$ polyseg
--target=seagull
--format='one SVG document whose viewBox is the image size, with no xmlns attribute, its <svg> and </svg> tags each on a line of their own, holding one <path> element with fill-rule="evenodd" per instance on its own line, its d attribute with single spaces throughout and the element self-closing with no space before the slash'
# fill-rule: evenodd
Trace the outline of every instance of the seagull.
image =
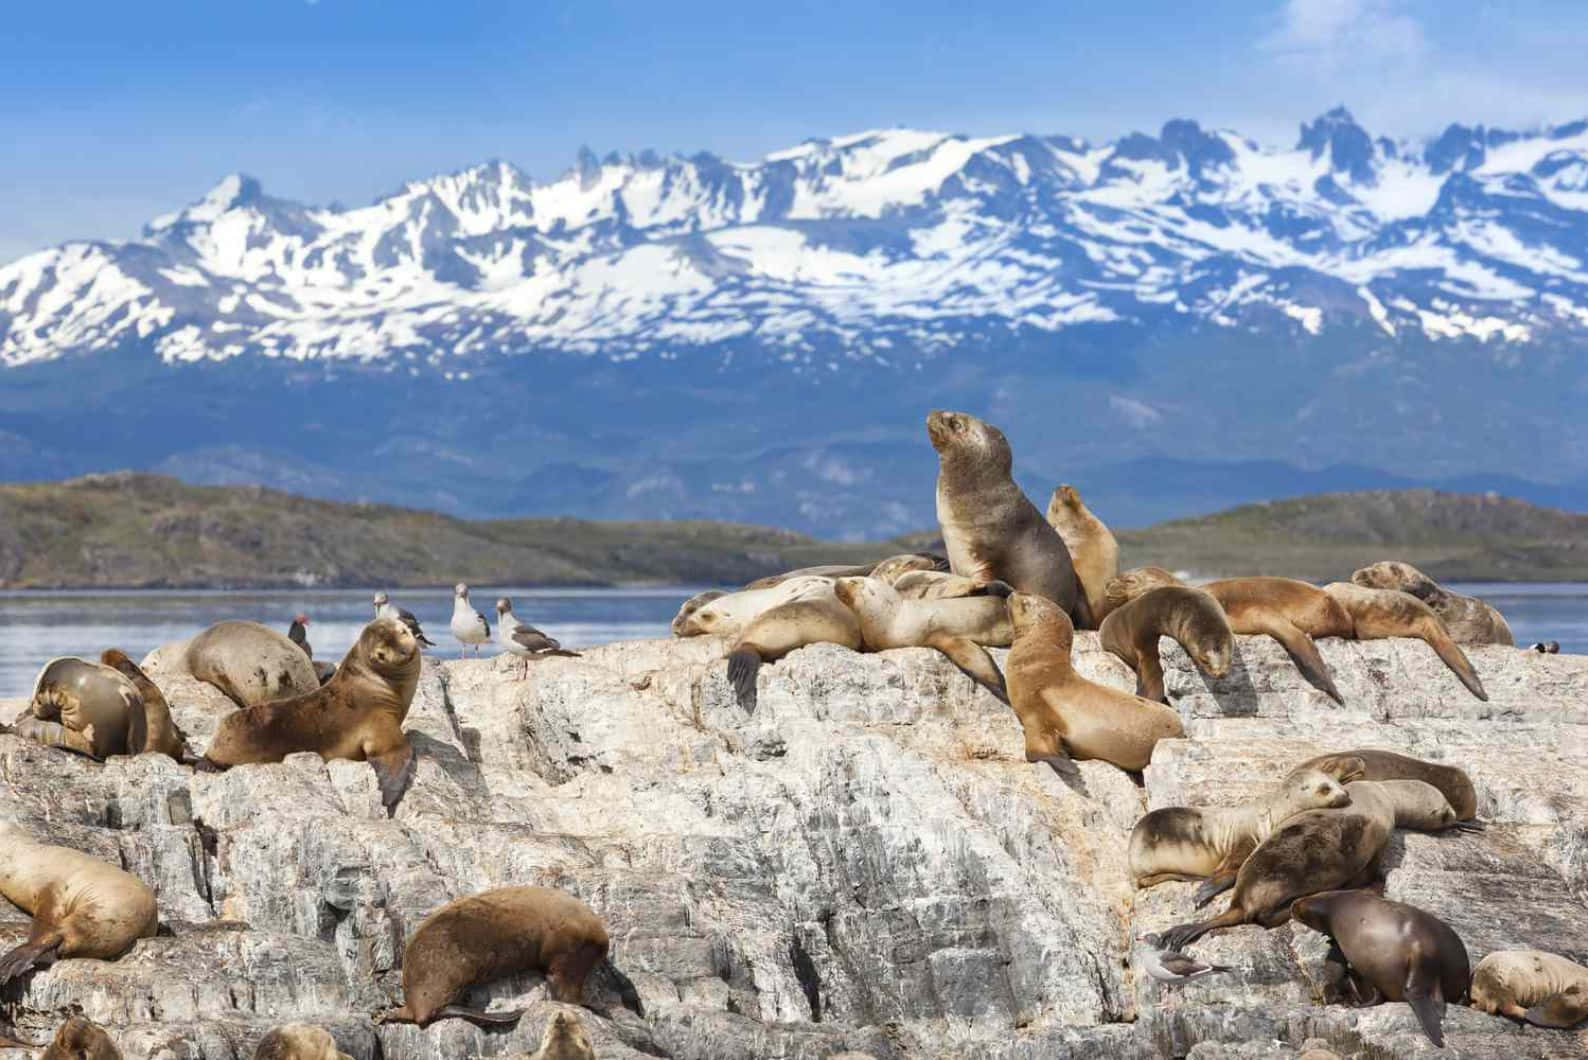
<svg viewBox="0 0 1588 1060">
<path fill-rule="evenodd" d="M 1133 965 L 1144 971 L 1157 982 L 1167 984 L 1179 984 L 1216 973 L 1236 971 L 1232 967 L 1203 963 L 1182 952 L 1162 949 L 1160 935 L 1144 932 L 1136 936 L 1137 944 L 1133 953 Z"/>
<path fill-rule="evenodd" d="M 288 631 L 288 638 L 295 644 L 300 647 L 309 658 L 313 659 L 312 649 L 307 638 L 306 628 L 310 621 L 306 613 L 300 612 L 294 616 Z"/>
<path fill-rule="evenodd" d="M 559 642 L 549 637 L 534 627 L 522 622 L 513 614 L 511 600 L 505 597 L 496 601 L 496 610 L 498 615 L 497 642 L 504 650 L 525 659 L 525 677 L 527 677 L 529 660 L 555 655 L 579 658 L 579 653 L 561 649 Z"/>
<path fill-rule="evenodd" d="M 375 594 L 372 601 L 375 611 L 374 618 L 396 618 L 406 626 L 422 646 L 435 646 L 424 635 L 417 619 L 409 610 L 394 606 L 385 590 Z"/>
<path fill-rule="evenodd" d="M 475 647 L 477 656 L 481 645 L 490 642 L 491 631 L 486 617 L 469 604 L 469 586 L 460 582 L 454 586 L 454 607 L 450 625 L 451 632 L 458 641 L 466 647 L 471 645 Z"/>
</svg>

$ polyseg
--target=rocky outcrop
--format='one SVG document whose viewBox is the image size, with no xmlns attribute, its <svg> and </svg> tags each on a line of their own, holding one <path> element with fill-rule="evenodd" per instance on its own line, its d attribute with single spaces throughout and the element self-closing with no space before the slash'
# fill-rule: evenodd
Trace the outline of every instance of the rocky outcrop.
<svg viewBox="0 0 1588 1060">
<path fill-rule="evenodd" d="M 1292 1057 L 1314 1038 L 1345 1059 L 1432 1055 L 1406 1005 L 1358 1009 L 1322 1004 L 1324 939 L 1300 927 L 1242 928 L 1200 942 L 1194 952 L 1240 970 L 1167 993 L 1126 965 L 1132 933 L 1189 919 L 1192 884 L 1133 891 L 1126 870 L 1127 833 L 1144 810 L 1168 804 L 1230 804 L 1262 790 L 1296 761 L 1323 751 L 1371 744 L 1469 768 L 1489 830 L 1479 835 L 1397 835 L 1387 853 L 1388 891 L 1449 921 L 1476 960 L 1491 949 L 1533 946 L 1588 958 L 1588 659 L 1486 647 L 1470 651 L 1492 699 L 1473 700 L 1421 641 L 1321 642 L 1347 705 L 1340 708 L 1309 686 L 1271 640 L 1242 637 L 1230 675 L 1209 681 L 1166 639 L 1166 683 L 1188 736 L 1160 744 L 1141 785 L 1105 763 L 1082 763 L 1075 782 L 1024 762 L 1015 716 L 930 650 L 862 655 L 818 644 L 763 670 L 756 713 L 741 711 L 726 680 L 720 640 L 629 642 L 535 663 L 521 680 L 519 660 L 428 662 L 408 725 L 421 757 L 413 789 L 388 821 L 368 766 L 306 756 L 204 776 L 158 755 L 96 763 L 0 735 L 0 816 L 126 867 L 157 887 L 164 930 L 115 963 L 69 959 L 3 990 L 0 1007 L 27 1037 L 43 1041 L 71 1008 L 109 1027 L 130 1059 L 239 1060 L 271 1025 L 296 1020 L 324 1024 L 356 1060 L 528 1055 L 555 1009 L 537 975 L 480 989 L 476 1001 L 529 1012 L 508 1031 L 446 1019 L 427 1028 L 373 1023 L 372 1014 L 399 1000 L 401 944 L 427 912 L 457 896 L 511 883 L 561 887 L 590 903 L 610 924 L 614 960 L 644 999 L 644 1019 L 624 1010 L 608 987 L 593 980 L 584 1017 L 601 1058 L 653 1056 L 715 1060 L 942 1057 L 1035 1058 Z M 1582 1056 L 1588 1033 L 1543 1032 L 1453 1005 L 1445 1021 L 1452 1056 L 1513 1059 Z M 230 705 L 219 693 L 163 668 L 157 655 L 148 665 L 198 752 Z M 1085 676 L 1129 689 L 1133 676 L 1082 633 L 1075 662 Z M 27 919 L 9 906 L 0 911 L 0 946 L 20 938 Z"/>
</svg>

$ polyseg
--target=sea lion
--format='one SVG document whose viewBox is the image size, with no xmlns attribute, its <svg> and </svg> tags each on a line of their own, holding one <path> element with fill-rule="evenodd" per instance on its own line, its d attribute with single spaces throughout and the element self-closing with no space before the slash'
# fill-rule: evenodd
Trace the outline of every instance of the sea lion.
<svg viewBox="0 0 1588 1060">
<path fill-rule="evenodd" d="M 1248 856 L 1237 871 L 1228 908 L 1209 920 L 1175 926 L 1162 934 L 1167 948 L 1182 949 L 1207 933 L 1247 923 L 1257 923 L 1272 929 L 1288 920 L 1291 903 L 1301 897 L 1330 890 L 1368 885 L 1376 878 L 1379 858 L 1395 827 L 1434 831 L 1465 827 L 1438 790 L 1419 780 L 1354 781 L 1345 785 L 1351 801 L 1344 807 L 1302 811 L 1281 824 Z"/>
<path fill-rule="evenodd" d="M 856 564 L 834 564 L 810 566 L 760 578 L 745 584 L 744 590 L 770 588 L 795 578 L 815 576 L 835 579 L 840 577 L 891 576 L 910 570 L 948 570 L 947 558 L 931 553 L 907 553 L 888 557 L 876 563 Z"/>
<path fill-rule="evenodd" d="M 1364 1003 L 1375 1004 L 1378 1000 L 1405 1001 L 1417 1016 L 1427 1037 L 1439 1048 L 1445 1047 L 1441 1023 L 1446 1002 L 1461 1002 L 1468 993 L 1471 975 L 1467 950 L 1456 932 L 1432 914 L 1403 903 L 1391 901 L 1366 890 L 1333 890 L 1300 898 L 1291 905 L 1291 915 L 1299 922 L 1330 937 L 1349 969 L 1354 990 L 1370 989 L 1374 996 Z"/>
<path fill-rule="evenodd" d="M 143 703 L 137 686 L 128 677 L 112 667 L 74 657 L 51 659 L 39 672 L 27 710 L 13 723 L 16 734 L 48 746 L 57 746 L 98 759 L 128 753 L 130 730 L 142 727 Z M 134 716 L 141 718 L 135 725 Z"/>
<path fill-rule="evenodd" d="M 1091 628 L 1091 613 L 1063 541 L 1012 479 L 1012 452 L 1006 437 L 995 427 L 966 413 L 935 411 L 927 417 L 927 432 L 940 461 L 936 495 L 937 514 L 952 572 L 981 582 L 1004 581 L 1018 591 L 1046 597 L 1069 614 L 1076 628 Z"/>
<path fill-rule="evenodd" d="M 1100 624 L 1112 610 L 1127 603 L 1154 588 L 1186 584 L 1175 575 L 1163 567 L 1147 566 L 1119 573 L 1105 583 L 1102 596 L 1102 609 L 1100 614 L 1095 614 L 1094 619 Z"/>
<path fill-rule="evenodd" d="M 104 1029 L 83 1016 L 78 1015 L 70 1018 L 60 1027 L 40 1060 L 122 1060 L 122 1054 Z"/>
<path fill-rule="evenodd" d="M 1127 771 L 1139 771 L 1149 763 L 1157 740 L 1185 735 L 1178 713 L 1161 705 L 1087 680 L 1074 671 L 1071 661 L 1074 627 L 1061 606 L 1041 596 L 1016 591 L 1007 601 L 1015 637 L 1004 668 L 1009 700 L 1024 729 L 1026 761 L 1047 763 L 1059 772 L 1074 772 L 1072 760 L 1101 759 Z"/>
<path fill-rule="evenodd" d="M 949 563 L 946 557 L 933 553 L 907 553 L 889 557 L 874 565 L 867 575 L 893 583 L 901 576 L 911 573 L 935 573 L 946 574 L 950 573 Z"/>
<path fill-rule="evenodd" d="M 1439 618 L 1456 644 L 1471 645 L 1497 644 L 1507 646 L 1515 646 L 1514 635 L 1502 614 L 1483 600 L 1450 592 L 1411 564 L 1397 561 L 1382 561 L 1357 570 L 1351 576 L 1351 582 L 1364 587 L 1405 592 L 1423 601 Z"/>
<path fill-rule="evenodd" d="M 1077 490 L 1069 484 L 1062 484 L 1054 491 L 1046 512 L 1046 521 L 1058 532 L 1070 555 L 1076 576 L 1091 608 L 1093 620 L 1100 623 L 1106 585 L 1118 572 L 1118 543 L 1108 527 L 1087 508 Z"/>
<path fill-rule="evenodd" d="M 323 1028 L 316 1025 L 300 1023 L 291 1023 L 274 1028 L 267 1033 L 255 1049 L 252 1060 L 352 1060 L 339 1050 L 333 1036 Z"/>
<path fill-rule="evenodd" d="M 411 780 L 415 765 L 413 747 L 401 728 L 417 687 L 422 662 L 416 638 L 399 619 L 379 619 L 369 622 L 332 677 L 323 687 L 316 683 L 308 693 L 238 711 L 223 718 L 203 758 L 204 767 L 222 769 L 241 764 L 279 762 L 290 753 L 313 751 L 328 759 L 367 760 L 374 770 L 388 814 L 392 814 Z"/>
<path fill-rule="evenodd" d="M 800 599 L 831 595 L 832 578 L 820 576 L 801 576 L 765 588 L 742 590 L 702 601 L 698 596 L 686 601 L 673 621 L 672 629 L 676 636 L 685 637 L 704 635 L 739 636 L 752 621 L 772 608 Z"/>
<path fill-rule="evenodd" d="M 129 712 L 128 753 L 162 753 L 180 762 L 185 754 L 185 735 L 171 716 L 169 705 L 160 689 L 126 654 L 118 649 L 107 649 L 101 653 L 101 664 L 115 670 L 132 682 L 138 691 L 141 707 Z"/>
<path fill-rule="evenodd" d="M 573 1012 L 558 1010 L 548 1021 L 542 1035 L 539 1047 L 529 1060 L 596 1060 L 596 1055 L 587 1031 L 579 1017 Z"/>
<path fill-rule="evenodd" d="M 1263 797 L 1229 808 L 1166 807 L 1151 811 L 1140 819 L 1131 833 L 1128 850 L 1130 871 L 1138 889 L 1171 880 L 1207 879 L 1195 895 L 1198 908 L 1233 884 L 1238 870 L 1252 851 L 1286 820 L 1306 810 L 1343 807 L 1350 803 L 1350 795 L 1339 780 L 1318 770 L 1295 770 Z"/>
<path fill-rule="evenodd" d="M 1291 772 L 1315 770 L 1323 772 L 1343 782 L 1354 780 L 1380 781 L 1391 780 L 1420 780 L 1438 789 L 1456 813 L 1459 820 L 1472 820 L 1477 814 L 1477 801 L 1474 786 L 1468 775 L 1458 767 L 1417 759 L 1390 751 L 1375 749 L 1352 749 L 1314 757 L 1300 764 Z"/>
<path fill-rule="evenodd" d="M 73 849 L 39 843 L 17 825 L 0 822 L 0 848 L 7 852 L 0 860 L 0 895 L 34 917 L 27 940 L 0 957 L 0 986 L 36 966 L 63 957 L 114 959 L 127 952 L 138 938 L 152 937 L 158 927 L 155 893 L 133 874 Z"/>
<path fill-rule="evenodd" d="M 455 1004 L 468 987 L 528 970 L 544 972 L 551 999 L 570 1004 L 583 1004 L 583 987 L 589 974 L 608 956 L 609 935 L 600 917 L 583 902 L 559 890 L 534 886 L 500 888 L 450 902 L 426 917 L 405 948 L 402 963 L 404 1004 L 381 1015 L 383 1020 L 425 1025 L 438 1018 L 455 1016 L 486 1023 L 515 1023 L 523 1012 L 489 1013 Z"/>
<path fill-rule="evenodd" d="M 1203 586 L 1223 607 L 1232 630 L 1237 634 L 1268 635 L 1280 643 L 1306 680 L 1336 702 L 1344 703 L 1317 649 L 1314 637 L 1355 637 L 1355 628 L 1351 617 L 1336 599 L 1309 583 L 1287 578 L 1260 576 L 1216 580 Z"/>
<path fill-rule="evenodd" d="M 1454 642 L 1438 617 L 1427 605 L 1410 594 L 1394 590 L 1368 588 L 1348 582 L 1332 582 L 1322 589 L 1349 614 L 1353 624 L 1353 636 L 1359 640 L 1410 637 L 1424 640 L 1470 692 L 1481 701 L 1487 701 L 1488 697 L 1472 664 L 1460 647 Z"/>
<path fill-rule="evenodd" d="M 859 652 L 863 644 L 858 617 L 835 595 L 832 582 L 825 582 L 825 591 L 808 593 L 790 602 L 780 604 L 761 614 L 746 626 L 732 644 L 727 659 L 727 675 L 734 687 L 739 704 L 747 711 L 754 711 L 757 698 L 757 677 L 762 663 L 778 659 L 798 648 L 818 642 L 835 643 Z"/>
<path fill-rule="evenodd" d="M 1473 971 L 1470 990 L 1472 1006 L 1488 1013 L 1504 1015 L 1542 1027 L 1558 1029 L 1572 1028 L 1588 1018 L 1588 968 L 1555 954 L 1537 950 L 1522 949 L 1491 952 L 1482 959 Z"/>
<path fill-rule="evenodd" d="M 1006 597 L 1013 592 L 1012 588 L 1002 581 L 982 582 L 949 572 L 930 570 L 910 570 L 883 577 L 873 574 L 872 578 L 890 584 L 903 598 L 919 600 L 943 600 L 982 596 Z"/>
<path fill-rule="evenodd" d="M 834 588 L 836 597 L 858 618 L 863 650 L 874 652 L 897 648 L 921 646 L 935 648 L 951 660 L 956 666 L 1003 701 L 1008 702 L 1004 679 L 984 646 L 1008 646 L 1013 635 L 1005 600 L 987 596 L 937 600 L 913 600 L 904 598 L 893 586 L 875 577 L 837 579 Z"/>
<path fill-rule="evenodd" d="M 247 708 L 274 700 L 307 694 L 321 686 L 309 657 L 286 636 L 259 623 L 249 621 L 229 620 L 215 624 L 188 641 L 182 652 L 182 664 L 192 676 L 215 686 L 241 707 Z"/>
<path fill-rule="evenodd" d="M 683 602 L 670 624 L 670 630 L 673 636 L 680 637 L 691 635 L 682 631 L 688 627 L 688 619 L 702 607 L 728 594 L 727 590 L 717 589 L 701 591 Z"/>
<path fill-rule="evenodd" d="M 1146 699 L 1167 703 L 1159 645 L 1160 636 L 1170 636 L 1182 646 L 1198 668 L 1216 678 L 1225 676 L 1234 654 L 1234 637 L 1221 605 L 1207 592 L 1187 586 L 1164 586 L 1150 590 L 1125 605 L 1112 609 L 1100 627 L 1100 641 L 1103 647 L 1128 663 L 1138 675 L 1136 694 Z"/>
</svg>

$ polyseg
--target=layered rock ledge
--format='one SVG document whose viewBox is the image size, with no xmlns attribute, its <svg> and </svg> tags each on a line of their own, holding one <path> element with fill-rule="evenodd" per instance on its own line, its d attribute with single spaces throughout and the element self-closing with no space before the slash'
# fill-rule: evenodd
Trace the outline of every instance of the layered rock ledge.
<svg viewBox="0 0 1588 1060">
<path fill-rule="evenodd" d="M 1306 684 L 1273 641 L 1242 637 L 1230 676 L 1210 682 L 1166 639 L 1166 682 L 1188 737 L 1160 744 L 1141 785 L 1105 763 L 1082 763 L 1077 783 L 1025 763 L 1015 716 L 928 649 L 862 655 L 818 644 L 763 670 L 757 712 L 735 705 L 717 640 L 626 642 L 534 664 L 524 680 L 517 659 L 428 662 L 408 724 L 420 753 L 418 777 L 392 821 L 384 816 L 369 767 L 306 756 L 204 776 L 156 755 L 97 763 L 0 735 L 0 816 L 130 869 L 157 887 L 164 931 L 115 963 L 67 959 L 3 990 L 0 1009 L 26 1036 L 43 1041 L 71 1008 L 109 1027 L 129 1058 L 244 1060 L 269 1026 L 295 1020 L 323 1023 L 356 1060 L 426 1060 L 530 1054 L 554 1009 L 536 975 L 478 992 L 493 1007 L 530 1006 L 517 1028 L 486 1030 L 452 1019 L 425 1028 L 374 1024 L 371 1015 L 399 999 L 401 943 L 426 913 L 449 899 L 504 884 L 548 884 L 581 896 L 609 922 L 615 959 L 645 1002 L 642 1020 L 596 989 L 583 1016 L 601 1058 L 655 1056 L 709 1060 L 943 1057 L 1029 1058 L 1294 1057 L 1305 1039 L 1322 1039 L 1344 1059 L 1434 1055 L 1406 1005 L 1358 1009 L 1319 1004 L 1324 940 L 1300 927 L 1244 927 L 1200 942 L 1197 954 L 1241 969 L 1167 994 L 1126 965 L 1131 935 L 1191 918 L 1191 883 L 1134 891 L 1124 863 L 1128 831 L 1146 809 L 1175 804 L 1228 804 L 1254 795 L 1307 755 L 1356 746 L 1383 747 L 1466 766 L 1477 787 L 1484 834 L 1398 834 L 1387 853 L 1388 893 L 1447 919 L 1476 960 L 1492 949 L 1533 946 L 1588 959 L 1588 659 L 1486 647 L 1470 651 L 1492 700 L 1475 701 L 1419 640 L 1320 643 L 1348 705 L 1337 706 Z M 1544 1032 L 1453 1005 L 1445 1019 L 1450 1056 L 1523 1060 L 1584 1055 L 1588 1032 Z M 230 705 L 214 690 L 163 670 L 157 653 L 148 663 L 198 752 Z M 1132 688 L 1132 675 L 1084 633 L 1076 641 L 1077 668 L 1095 679 Z M 28 918 L 0 902 L 0 948 L 21 940 Z M 0 722 L 23 705 L 0 703 Z"/>
</svg>

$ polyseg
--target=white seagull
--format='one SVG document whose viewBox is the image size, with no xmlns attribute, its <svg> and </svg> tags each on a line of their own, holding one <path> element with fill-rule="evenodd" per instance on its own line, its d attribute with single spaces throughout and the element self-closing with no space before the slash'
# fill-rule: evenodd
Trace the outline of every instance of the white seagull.
<svg viewBox="0 0 1588 1060">
<path fill-rule="evenodd" d="M 513 614 L 511 600 L 503 596 L 495 603 L 498 616 L 497 642 L 503 649 L 525 660 L 525 677 L 527 677 L 529 660 L 555 655 L 573 657 L 578 657 L 579 653 L 561 649 L 559 642 L 530 625 L 522 622 Z"/>
<path fill-rule="evenodd" d="M 1236 971 L 1232 967 L 1204 963 L 1182 952 L 1162 949 L 1160 935 L 1149 933 L 1136 935 L 1136 945 L 1133 952 L 1132 965 L 1144 971 L 1155 981 L 1165 984 L 1180 984 L 1212 974 Z"/>
<path fill-rule="evenodd" d="M 486 617 L 469 604 L 469 586 L 460 582 L 454 586 L 454 606 L 449 628 L 456 639 L 464 646 L 474 646 L 478 655 L 480 646 L 490 641 L 491 631 Z"/>
<path fill-rule="evenodd" d="M 384 590 L 375 594 L 372 601 L 376 618 L 394 618 L 400 620 L 409 630 L 421 645 L 433 647 L 433 643 L 426 638 L 415 615 L 411 612 L 392 604 L 388 595 Z"/>
</svg>

